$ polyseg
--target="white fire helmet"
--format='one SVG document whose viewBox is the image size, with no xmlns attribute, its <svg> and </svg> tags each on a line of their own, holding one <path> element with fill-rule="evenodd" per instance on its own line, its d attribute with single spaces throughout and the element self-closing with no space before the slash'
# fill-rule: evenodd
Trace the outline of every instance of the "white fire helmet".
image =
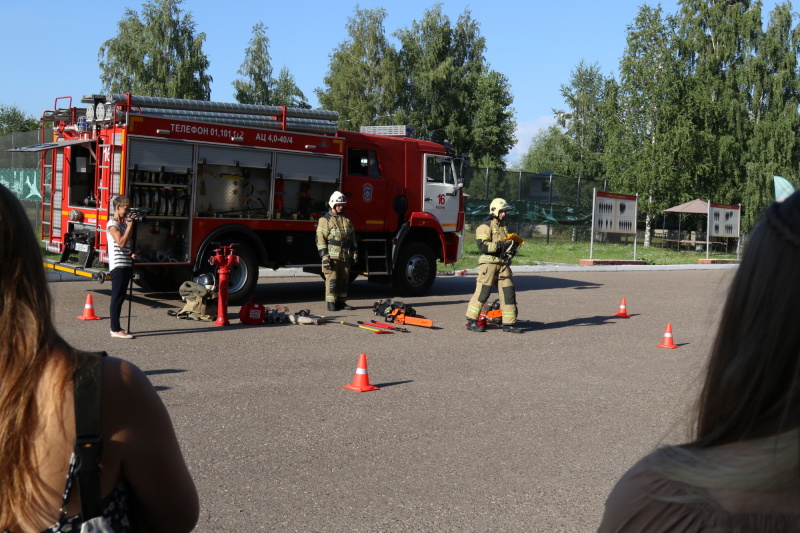
<svg viewBox="0 0 800 533">
<path fill-rule="evenodd" d="M 214 290 L 216 286 L 216 280 L 214 275 L 210 273 L 204 273 L 194 278 L 194 282 L 199 284 L 205 286 L 206 289 L 210 290 Z"/>
<path fill-rule="evenodd" d="M 500 211 L 509 211 L 513 210 L 513 206 L 509 204 L 502 198 L 495 198 L 490 204 L 490 210 L 489 208 L 490 215 L 497 216 Z"/>
<path fill-rule="evenodd" d="M 329 201 L 329 205 L 331 209 L 337 204 L 346 204 L 347 202 L 345 195 L 339 191 L 335 191 L 330 197 Z"/>
</svg>

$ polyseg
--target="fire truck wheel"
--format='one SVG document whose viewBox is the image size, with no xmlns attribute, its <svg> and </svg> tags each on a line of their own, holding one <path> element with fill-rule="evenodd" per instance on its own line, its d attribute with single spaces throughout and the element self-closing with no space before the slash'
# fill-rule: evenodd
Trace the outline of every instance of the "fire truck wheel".
<svg viewBox="0 0 800 533">
<path fill-rule="evenodd" d="M 436 261 L 434 253 L 425 243 L 410 243 L 400 254 L 393 276 L 393 288 L 401 294 L 411 296 L 419 296 L 427 293 L 435 280 L 436 274 Z"/>
<path fill-rule="evenodd" d="M 228 303 L 231 305 L 241 305 L 247 302 L 250 296 L 254 290 L 258 280 L 258 265 L 255 259 L 255 256 L 248 246 L 239 243 L 235 248 L 236 253 L 239 257 L 239 264 L 232 267 L 228 277 Z M 210 266 L 208 272 L 214 272 L 217 270 Z M 208 265 L 208 257 L 203 262 L 204 265 Z M 209 257 L 213 252 L 209 251 Z"/>
</svg>

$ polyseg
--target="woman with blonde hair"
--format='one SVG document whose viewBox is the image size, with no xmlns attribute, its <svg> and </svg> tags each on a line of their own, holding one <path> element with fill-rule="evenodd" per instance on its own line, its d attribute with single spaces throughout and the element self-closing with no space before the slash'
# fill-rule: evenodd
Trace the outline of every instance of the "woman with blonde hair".
<svg viewBox="0 0 800 533">
<path fill-rule="evenodd" d="M 661 448 L 642 459 L 622 477 L 609 496 L 599 532 L 734 531 L 800 532 L 800 442 L 797 435 L 800 424 L 800 331 L 797 308 L 800 297 L 800 191 L 780 203 L 772 204 L 750 237 L 742 261 L 731 285 L 709 360 L 704 384 L 698 402 L 693 442 Z"/>
<path fill-rule="evenodd" d="M 72 461 L 76 438 L 76 417 L 73 392 L 73 371 L 96 361 L 101 356 L 74 349 L 56 333 L 52 317 L 52 299 L 46 282 L 40 249 L 22 206 L 6 187 L 0 186 L 0 255 L 3 259 L 3 271 L 0 277 L 0 459 L 0 531 L 14 533 L 78 531 L 82 522 L 94 517 L 81 515 L 81 500 L 74 472 L 83 469 Z M 169 415 L 146 375 L 132 363 L 105 356 L 98 363 L 100 452 L 99 461 L 100 513 L 115 532 L 138 531 L 182 532 L 192 530 L 199 516 L 197 492 L 182 455 Z"/>
</svg>

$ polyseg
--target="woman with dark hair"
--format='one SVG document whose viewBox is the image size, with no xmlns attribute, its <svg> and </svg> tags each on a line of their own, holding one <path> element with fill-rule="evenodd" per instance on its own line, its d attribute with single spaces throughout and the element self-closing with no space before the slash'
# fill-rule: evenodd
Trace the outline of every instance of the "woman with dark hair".
<svg viewBox="0 0 800 533">
<path fill-rule="evenodd" d="M 130 339 L 134 337 L 121 327 L 120 317 L 127 290 L 133 275 L 133 260 L 137 257 L 132 248 L 133 233 L 137 219 L 136 215 L 129 217 L 130 200 L 125 196 L 119 195 L 112 198 L 113 217 L 108 220 L 107 227 L 109 250 L 109 268 L 112 286 L 110 305 L 110 334 L 112 338 L 125 339 Z"/>
<path fill-rule="evenodd" d="M 82 522 L 93 517 L 80 515 L 81 501 L 73 474 L 75 466 L 71 460 L 76 440 L 76 417 L 73 392 L 73 372 L 101 356 L 74 349 L 58 335 L 52 319 L 52 299 L 47 286 L 40 249 L 21 204 L 8 189 L 0 185 L 0 254 L 3 258 L 3 271 L 0 277 L 0 466 L 0 531 L 14 533 L 78 531 Z M 198 518 L 198 501 L 195 487 L 183 458 L 171 421 L 165 407 L 144 373 L 130 362 L 105 356 L 99 362 L 99 373 L 91 378 L 100 386 L 99 431 L 101 437 L 99 489 L 103 516 L 116 532 L 139 531 L 181 532 L 192 530 Z"/>
<path fill-rule="evenodd" d="M 743 259 L 731 285 L 709 361 L 704 385 L 698 400 L 694 440 L 686 445 L 662 447 L 641 460 L 621 478 L 609 496 L 599 532 L 734 531 L 800 532 L 800 442 L 797 435 L 800 424 L 800 331 L 797 308 L 800 297 L 800 191 L 780 203 L 772 204 L 750 237 Z"/>
</svg>

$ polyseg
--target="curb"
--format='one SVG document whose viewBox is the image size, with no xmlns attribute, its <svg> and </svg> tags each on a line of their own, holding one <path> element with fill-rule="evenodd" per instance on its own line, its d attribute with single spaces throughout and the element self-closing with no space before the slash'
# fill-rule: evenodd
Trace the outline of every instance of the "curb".
<svg viewBox="0 0 800 533">
<path fill-rule="evenodd" d="M 730 270 L 738 268 L 739 264 L 701 264 L 663 265 L 599 265 L 587 266 L 564 264 L 556 264 L 552 265 L 532 265 L 512 266 L 511 271 L 515 273 L 558 272 L 587 272 L 592 271 L 599 272 L 622 271 L 663 271 L 686 270 Z M 259 278 L 293 278 L 304 277 L 319 278 L 316 274 L 303 272 L 301 268 L 284 268 L 275 270 L 266 268 L 259 268 Z M 49 271 L 45 273 L 48 282 L 88 281 L 94 281 L 88 278 L 67 273 Z M 436 277 L 448 277 L 468 275 L 472 276 L 477 275 L 477 269 L 467 269 L 448 272 L 439 272 Z"/>
<path fill-rule="evenodd" d="M 553 264 L 551 265 L 524 265 L 511 267 L 512 273 L 553 272 L 588 272 L 592 271 L 599 272 L 624 271 L 663 271 L 686 270 L 730 270 L 738 268 L 739 264 L 689 264 L 667 265 L 587 265 Z M 446 277 L 464 275 L 477 275 L 477 269 L 466 269 L 449 272 L 439 272 L 436 277 Z"/>
</svg>

